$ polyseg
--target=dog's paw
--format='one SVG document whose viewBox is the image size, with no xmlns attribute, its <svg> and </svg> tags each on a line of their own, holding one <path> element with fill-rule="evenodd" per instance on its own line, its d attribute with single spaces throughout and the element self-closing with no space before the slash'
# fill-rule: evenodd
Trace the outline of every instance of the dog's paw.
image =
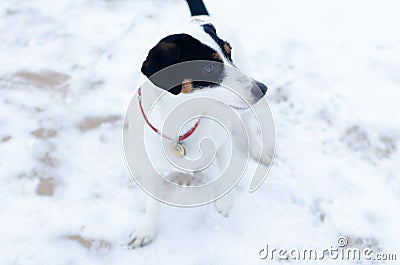
<svg viewBox="0 0 400 265">
<path fill-rule="evenodd" d="M 226 217 L 230 217 L 229 216 L 231 209 L 223 208 L 224 207 L 218 208 L 216 205 L 216 209 L 218 213 L 222 215 L 222 216 L 228 218 Z"/>
<path fill-rule="evenodd" d="M 218 213 L 222 215 L 224 217 L 229 217 L 230 212 L 233 206 L 234 200 L 233 196 L 230 194 L 229 194 L 224 197 L 218 200 L 214 203 L 214 205 Z"/>
<path fill-rule="evenodd" d="M 183 173 L 178 173 L 170 176 L 168 179 L 172 182 L 178 185 L 183 186 L 193 186 L 201 184 L 198 179 L 194 175 Z"/>
<path fill-rule="evenodd" d="M 261 151 L 260 149 L 254 148 L 252 149 L 251 150 L 251 158 L 255 161 L 267 167 L 271 165 L 273 159 L 274 153 L 274 149 L 272 148 L 264 148 L 261 153 Z"/>
<path fill-rule="evenodd" d="M 156 235 L 156 229 L 148 227 L 142 227 L 132 231 L 132 232 L 129 236 L 127 243 L 128 248 L 133 249 L 138 247 L 142 247 L 152 242 L 154 239 Z"/>
<path fill-rule="evenodd" d="M 269 149 L 268 151 L 263 152 L 262 156 L 260 158 L 259 162 L 262 164 L 266 166 L 270 166 L 272 162 L 274 154 L 274 150 L 273 149 Z"/>
</svg>

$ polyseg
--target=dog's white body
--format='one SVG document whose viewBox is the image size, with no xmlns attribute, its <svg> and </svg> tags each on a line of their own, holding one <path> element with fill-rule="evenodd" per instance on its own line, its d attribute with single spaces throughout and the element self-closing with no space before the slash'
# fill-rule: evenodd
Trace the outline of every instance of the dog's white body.
<svg viewBox="0 0 400 265">
<path fill-rule="evenodd" d="M 239 158 L 246 160 L 251 156 L 258 160 L 261 154 L 261 162 L 269 167 L 272 160 L 274 144 L 271 135 L 264 134 L 262 138 L 256 127 L 250 124 L 246 135 L 237 135 L 238 120 L 234 120 L 224 123 L 224 127 L 213 120 L 202 118 L 194 133 L 185 141 L 186 155 L 188 159 L 195 159 L 202 155 L 198 143 L 206 136 L 211 136 L 216 149 L 215 159 L 210 166 L 200 172 L 189 173 L 178 169 L 168 161 L 162 147 L 163 141 L 160 136 L 151 129 L 145 122 L 139 106 L 139 101 L 134 97 L 131 109 L 128 113 L 126 119 L 128 123 L 125 129 L 130 137 L 142 137 L 136 128 L 145 128 L 145 147 L 147 154 L 126 150 L 138 166 L 145 162 L 143 157 L 147 155 L 155 168 L 162 174 L 177 183 L 188 185 L 201 182 L 203 183 L 212 180 L 213 176 L 218 176 L 222 171 L 231 158 L 231 147 L 243 155 Z M 192 93 L 175 96 L 153 85 L 149 82 L 144 83 L 146 87 L 141 90 L 141 100 L 143 108 L 151 124 L 161 130 L 165 120 L 171 111 L 182 102 L 202 96 L 206 96 L 237 109 L 243 109 L 237 112 L 244 118 L 245 122 L 251 120 L 251 113 L 246 113 L 242 110 L 260 99 L 254 98 L 249 89 L 254 83 L 249 79 L 244 77 L 229 60 L 223 58 L 225 64 L 229 66 L 226 73 L 227 77 L 222 85 L 233 88 L 235 92 L 230 92 L 226 89 L 200 90 Z M 129 244 L 132 248 L 150 243 L 156 234 L 159 215 L 159 202 L 149 196 L 146 206 L 146 211 L 140 223 L 135 224 L 134 230 L 129 239 Z M 187 33 L 214 49 L 222 54 L 221 48 L 200 27 L 206 17 L 201 16 L 193 19 L 187 29 Z M 234 201 L 234 192 L 233 190 L 215 202 L 215 206 L 218 212 L 224 216 L 228 216 Z M 231 141 L 230 135 L 239 139 L 245 137 L 249 140 L 250 150 L 246 150 L 246 145 L 241 145 L 241 141 Z M 152 173 L 147 172 L 145 166 L 134 171 L 141 176 L 134 176 L 144 178 Z M 182 133 L 191 129 L 198 119 L 194 119 L 182 128 Z M 208 115 L 213 116 L 213 110 L 206 108 L 197 112 L 202 115 Z M 164 189 L 161 185 L 158 189 Z M 236 143 L 234 147 L 230 145 Z M 268 140 L 269 144 L 265 144 Z"/>
</svg>

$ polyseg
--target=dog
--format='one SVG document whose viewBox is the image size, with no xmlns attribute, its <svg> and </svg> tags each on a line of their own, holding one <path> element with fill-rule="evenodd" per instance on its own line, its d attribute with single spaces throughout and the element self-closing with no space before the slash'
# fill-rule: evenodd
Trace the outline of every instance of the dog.
<svg viewBox="0 0 400 265">
<path fill-rule="evenodd" d="M 220 36 L 215 27 L 210 21 L 208 12 L 202 0 L 187 0 L 192 19 L 187 32 L 169 35 L 159 41 L 149 52 L 141 67 L 141 71 L 147 81 L 147 85 L 141 86 L 138 91 L 138 100 L 133 100 L 132 108 L 128 113 L 125 119 L 128 123 L 124 129 L 131 140 L 143 137 L 142 130 L 134 130 L 134 127 L 145 128 L 146 132 L 145 148 L 150 160 L 154 162 L 155 167 L 177 184 L 190 186 L 199 179 L 215 176 L 223 171 L 223 166 L 229 162 L 230 154 L 226 147 L 228 142 L 219 124 L 214 121 L 200 118 L 189 121 L 182 127 L 180 137 L 174 139 L 161 130 L 164 121 L 173 109 L 182 102 L 204 96 L 225 104 L 240 115 L 261 100 L 267 92 L 267 86 L 251 78 L 240 72 L 233 61 L 231 44 Z M 176 157 L 185 157 L 191 159 L 195 159 L 201 155 L 197 145 L 203 138 L 209 136 L 213 137 L 216 153 L 215 158 L 209 166 L 200 170 L 194 170 L 190 174 L 178 169 L 166 158 L 162 147 L 163 141 L 171 142 L 172 152 Z M 160 202 L 149 196 L 147 200 L 145 213 L 143 218 L 130 235 L 127 244 L 132 248 L 144 246 L 152 242 L 157 233 Z M 130 144 L 131 148 L 125 148 L 126 155 L 135 163 L 135 178 L 149 178 L 152 173 L 148 171 L 143 153 L 139 152 L 134 144 Z M 214 204 L 216 209 L 222 216 L 228 216 L 234 201 L 234 191 L 232 190 L 218 197 Z M 272 159 L 271 150 L 261 150 L 254 137 L 250 137 L 249 143 L 251 156 L 256 160 L 269 165 Z M 231 148 L 243 153 L 243 157 L 238 159 L 247 159 L 247 154 L 240 142 L 241 137 L 247 137 L 237 132 L 237 122 L 233 120 L 228 120 L 223 124 L 225 128 L 238 139 L 239 144 Z M 206 115 L 215 110 L 201 104 L 193 104 L 199 113 Z M 250 135 L 258 135 L 250 129 Z M 229 191 L 226 186 L 220 189 Z M 160 185 L 154 190 L 164 188 Z M 152 108 L 157 100 L 158 104 Z"/>
</svg>

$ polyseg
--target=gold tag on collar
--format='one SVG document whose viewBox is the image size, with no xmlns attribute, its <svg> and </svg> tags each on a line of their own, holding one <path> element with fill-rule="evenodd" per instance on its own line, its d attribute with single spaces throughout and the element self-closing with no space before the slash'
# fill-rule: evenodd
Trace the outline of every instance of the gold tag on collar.
<svg viewBox="0 0 400 265">
<path fill-rule="evenodd" d="M 175 143 L 171 144 L 171 150 L 174 155 L 178 157 L 183 157 L 185 154 L 185 148 L 183 144 L 179 143 Z"/>
</svg>

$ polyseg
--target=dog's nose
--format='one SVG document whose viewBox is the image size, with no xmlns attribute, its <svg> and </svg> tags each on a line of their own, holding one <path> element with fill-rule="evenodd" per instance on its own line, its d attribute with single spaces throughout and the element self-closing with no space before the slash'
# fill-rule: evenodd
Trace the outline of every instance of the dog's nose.
<svg viewBox="0 0 400 265">
<path fill-rule="evenodd" d="M 251 89 L 251 92 L 256 102 L 262 98 L 264 98 L 263 97 L 267 91 L 267 86 L 260 82 L 256 81 L 254 81 L 254 83 Z"/>
<path fill-rule="evenodd" d="M 266 85 L 260 82 L 256 81 L 255 82 L 256 84 L 263 94 L 264 95 L 265 95 L 268 89 Z"/>
</svg>

